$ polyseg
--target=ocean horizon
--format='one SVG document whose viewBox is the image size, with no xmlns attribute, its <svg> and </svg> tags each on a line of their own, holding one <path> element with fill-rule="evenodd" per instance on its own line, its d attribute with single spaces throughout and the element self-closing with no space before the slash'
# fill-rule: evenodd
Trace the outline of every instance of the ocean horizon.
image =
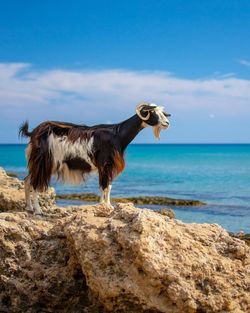
<svg viewBox="0 0 250 313">
<path fill-rule="evenodd" d="M 235 232 L 244 231 L 250 233 L 250 143 L 244 143 L 151 143 L 147 144 L 139 143 L 134 143 L 129 145 L 125 155 L 126 167 L 123 173 L 114 181 L 111 196 L 116 197 L 149 196 L 162 196 L 183 199 L 192 199 L 206 202 L 206 206 L 196 207 L 185 207 L 169 206 L 176 212 L 176 218 L 189 223 L 216 223 L 230 231 Z M 25 154 L 25 144 L 2 143 L 0 147 L 0 166 L 9 171 L 16 172 L 19 178 L 23 179 L 27 173 Z M 52 185 L 58 194 L 66 193 L 89 192 L 99 194 L 98 181 L 97 176 L 91 176 L 86 184 L 77 186 L 63 185 L 53 180 Z M 57 203 L 63 205 L 83 202 L 67 201 L 61 201 Z M 142 205 L 147 208 L 156 209 L 160 207 L 156 205 Z"/>
</svg>

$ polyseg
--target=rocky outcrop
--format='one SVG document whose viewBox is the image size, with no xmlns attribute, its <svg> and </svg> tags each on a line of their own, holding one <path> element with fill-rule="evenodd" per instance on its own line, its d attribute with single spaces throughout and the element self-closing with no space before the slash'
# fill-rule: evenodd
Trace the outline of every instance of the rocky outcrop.
<svg viewBox="0 0 250 313">
<path fill-rule="evenodd" d="M 24 187 L 24 183 L 18 179 L 11 177 L 0 167 L 0 212 L 4 212 L 6 211 L 10 212 L 15 211 L 23 211 L 25 207 Z M 49 188 L 48 192 L 40 195 L 39 200 L 40 204 L 43 208 L 50 207 L 55 203 L 55 193 L 53 188 Z"/>
<path fill-rule="evenodd" d="M 146 313 L 167 312 L 171 313 L 198 312 L 250 312 L 250 249 L 243 241 L 233 238 L 218 225 L 200 224 L 186 224 L 149 210 L 136 208 L 131 204 L 118 204 L 115 209 L 99 205 L 85 206 L 74 206 L 63 208 L 47 205 L 43 207 L 44 217 L 38 217 L 20 210 L 0 213 L 0 312 L 76 312 L 117 312 Z M 15 183 L 13 187 L 9 185 L 9 195 L 16 194 Z M 14 198 L 18 203 L 21 199 L 13 197 L 9 206 L 14 205 Z"/>
<path fill-rule="evenodd" d="M 233 234 L 235 233 L 230 233 L 230 234 L 232 237 L 240 239 L 246 242 L 247 245 L 250 246 L 250 233 L 245 233 L 242 231 L 238 232 L 240 233 Z"/>
<path fill-rule="evenodd" d="M 18 174 L 15 172 L 7 171 L 6 173 L 8 176 L 18 178 Z"/>
<path fill-rule="evenodd" d="M 80 268 L 68 246 L 66 238 L 59 228 L 54 232 L 54 221 L 50 221 L 45 219 L 40 220 L 25 213 L 0 213 L 0 220 L 0 312 L 12 313 L 35 312 L 83 312 L 84 308 L 90 310 L 84 312 L 99 312 L 97 302 L 90 301 L 89 294 L 89 289 L 86 283 L 86 280 Z"/>
<path fill-rule="evenodd" d="M 164 205 L 187 206 L 201 206 L 205 205 L 205 203 L 198 200 L 186 199 L 176 199 L 167 197 L 153 196 L 139 196 L 137 197 L 116 198 L 112 198 L 111 201 L 112 202 L 126 203 L 131 202 L 135 204 L 141 205 L 145 204 L 150 205 Z M 91 193 L 75 193 L 71 194 L 58 194 L 56 197 L 57 199 L 72 200 L 86 201 L 95 202 L 99 202 L 99 198 L 100 197 L 95 194 Z"/>
<path fill-rule="evenodd" d="M 112 312 L 118 312 L 123 310 L 127 312 L 143 312 L 149 310 L 157 312 L 247 312 L 250 306 L 250 267 L 249 248 L 239 240 L 236 240 L 229 236 L 227 232 L 218 225 L 199 224 L 185 224 L 179 221 L 167 219 L 148 210 L 139 210 L 131 205 L 118 205 L 115 211 L 111 212 L 101 211 L 101 216 L 94 211 L 91 215 L 87 212 L 81 211 L 66 225 L 64 230 L 68 239 L 76 254 L 86 278 L 88 285 L 104 305 Z"/>
</svg>

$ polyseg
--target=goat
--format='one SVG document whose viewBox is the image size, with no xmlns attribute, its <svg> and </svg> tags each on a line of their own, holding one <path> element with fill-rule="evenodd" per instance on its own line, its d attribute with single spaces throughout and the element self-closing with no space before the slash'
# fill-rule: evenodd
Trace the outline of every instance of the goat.
<svg viewBox="0 0 250 313">
<path fill-rule="evenodd" d="M 136 114 L 130 118 L 118 124 L 106 125 L 105 124 L 92 126 L 78 125 L 71 123 L 51 121 L 46 121 L 40 124 L 30 133 L 28 129 L 29 127 L 27 121 L 22 124 L 19 130 L 19 136 L 26 137 L 30 137 L 26 152 L 26 156 L 28 161 L 28 174 L 24 181 L 25 188 L 26 210 L 33 212 L 36 214 L 42 214 L 38 199 L 37 192 L 43 192 L 48 188 L 52 175 L 56 175 L 63 182 L 78 184 L 85 181 L 89 173 L 94 172 L 98 172 L 99 176 L 99 185 L 101 193 L 100 202 L 111 206 L 110 200 L 111 184 L 114 178 L 120 174 L 124 169 L 125 165 L 124 156 L 124 151 L 128 145 L 142 129 L 148 126 L 153 127 L 155 137 L 159 139 L 161 129 L 165 129 L 169 127 L 169 114 L 165 112 L 163 107 L 148 103 L 141 103 L 136 108 Z M 32 193 L 33 204 L 31 200 L 31 193 Z"/>
</svg>

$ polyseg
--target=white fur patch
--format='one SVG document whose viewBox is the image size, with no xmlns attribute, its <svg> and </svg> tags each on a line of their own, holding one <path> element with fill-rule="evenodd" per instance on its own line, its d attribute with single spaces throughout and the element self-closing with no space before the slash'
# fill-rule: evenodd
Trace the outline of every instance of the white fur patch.
<svg viewBox="0 0 250 313">
<path fill-rule="evenodd" d="M 95 171 L 96 168 L 91 159 L 89 153 L 91 156 L 93 145 L 93 136 L 88 140 L 81 140 L 79 137 L 74 143 L 68 140 L 67 136 L 58 137 L 52 134 L 48 137 L 48 143 L 53 162 L 53 173 L 56 174 L 56 173 L 61 177 L 62 181 L 72 184 L 80 184 L 83 180 L 83 173 L 78 170 L 70 170 L 67 165 L 67 164 L 62 161 L 70 157 L 71 158 L 77 157 L 82 159 L 86 161 L 91 167 L 91 171 Z"/>
<path fill-rule="evenodd" d="M 159 121 L 158 125 L 153 126 L 153 132 L 155 137 L 159 140 L 160 138 L 160 133 L 162 129 L 166 129 L 169 127 L 170 123 L 168 119 L 164 114 L 164 107 L 160 106 L 155 107 L 157 108 L 154 108 L 154 112 L 158 115 L 159 119 Z M 144 127 L 146 127 L 151 126 L 147 124 L 145 120 L 142 125 Z M 149 105 L 154 106 L 156 106 L 157 105 L 152 103 Z"/>
<path fill-rule="evenodd" d="M 170 123 L 168 119 L 164 114 L 164 107 L 157 106 L 154 111 L 158 115 L 159 119 L 159 124 L 153 127 L 154 136 L 159 140 L 160 138 L 160 133 L 162 129 L 167 129 L 169 127 Z"/>
<path fill-rule="evenodd" d="M 63 163 L 63 164 L 59 170 L 57 170 L 58 176 L 59 176 L 61 181 L 64 182 L 69 183 L 67 184 L 77 185 L 82 183 L 84 179 L 83 174 L 81 171 L 77 170 L 70 170 L 66 163 Z"/>
<path fill-rule="evenodd" d="M 154 110 L 157 115 L 158 115 L 159 119 L 159 123 L 165 126 L 164 127 L 164 128 L 168 128 L 170 123 L 168 119 L 164 114 L 163 111 L 164 113 L 164 107 L 158 106 L 154 109 Z"/>
</svg>

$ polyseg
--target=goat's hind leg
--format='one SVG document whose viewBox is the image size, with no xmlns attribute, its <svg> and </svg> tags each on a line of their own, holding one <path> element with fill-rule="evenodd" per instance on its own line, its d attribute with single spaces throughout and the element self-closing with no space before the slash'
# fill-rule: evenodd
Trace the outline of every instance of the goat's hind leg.
<svg viewBox="0 0 250 313">
<path fill-rule="evenodd" d="M 25 208 L 28 212 L 32 212 L 33 214 L 33 207 L 31 199 L 31 190 L 30 177 L 29 175 L 24 179 L 24 183 L 25 199 L 26 206 Z"/>
<path fill-rule="evenodd" d="M 38 197 L 36 190 L 31 186 L 30 180 L 30 176 L 27 176 L 24 180 L 24 184 L 25 196 L 26 208 L 25 206 L 26 211 L 37 214 L 38 215 L 42 215 L 43 213 L 41 209 L 39 204 Z M 32 201 L 31 198 L 31 192 L 32 194 Z"/>
<path fill-rule="evenodd" d="M 37 191 L 32 187 L 32 197 L 33 203 L 34 213 L 38 215 L 42 215 L 43 213 L 39 204 Z"/>
</svg>

